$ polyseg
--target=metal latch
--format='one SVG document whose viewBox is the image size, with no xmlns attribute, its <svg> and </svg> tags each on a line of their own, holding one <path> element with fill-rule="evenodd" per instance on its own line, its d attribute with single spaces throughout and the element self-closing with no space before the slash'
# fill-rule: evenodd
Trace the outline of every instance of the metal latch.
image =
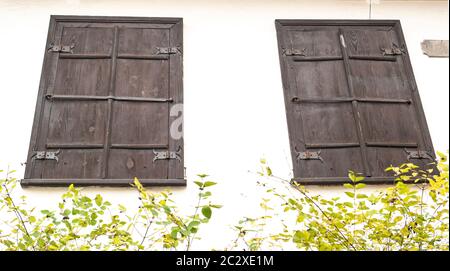
<svg viewBox="0 0 450 271">
<path fill-rule="evenodd" d="M 181 53 L 181 49 L 178 47 L 157 47 L 156 50 L 156 54 L 174 54 Z"/>
<path fill-rule="evenodd" d="M 32 155 L 32 159 L 39 160 L 56 160 L 58 163 L 58 155 L 60 152 L 60 150 L 56 150 L 58 151 L 39 151 L 35 152 L 33 156 Z"/>
<path fill-rule="evenodd" d="M 424 151 L 412 151 L 405 149 L 405 151 L 407 154 L 407 158 L 408 160 L 413 159 L 425 159 L 434 160 L 434 158 L 428 153 L 430 152 Z"/>
<path fill-rule="evenodd" d="M 157 161 L 158 160 L 164 160 L 175 159 L 181 162 L 181 147 L 179 147 L 177 151 L 157 151 L 153 150 L 154 155 L 153 162 Z"/>
<path fill-rule="evenodd" d="M 400 47 L 394 43 L 393 43 L 391 48 L 381 48 L 382 53 L 386 56 L 390 56 L 401 55 L 406 54 L 406 50 L 404 45 L 401 47 Z"/>
<path fill-rule="evenodd" d="M 306 56 L 306 50 L 308 49 L 304 48 L 302 49 L 283 49 L 283 54 L 287 56 Z"/>
<path fill-rule="evenodd" d="M 49 49 L 48 47 L 48 51 L 55 52 L 65 53 L 69 53 L 73 54 L 73 48 L 76 46 L 73 44 L 67 46 L 59 45 L 55 45 L 52 43 L 51 42 Z"/>
<path fill-rule="evenodd" d="M 323 163 L 324 161 L 320 155 L 321 154 L 321 150 L 317 151 L 318 152 L 308 151 L 302 152 L 298 152 L 296 148 L 295 149 L 297 155 L 296 156 L 297 161 L 300 160 L 319 160 Z"/>
</svg>

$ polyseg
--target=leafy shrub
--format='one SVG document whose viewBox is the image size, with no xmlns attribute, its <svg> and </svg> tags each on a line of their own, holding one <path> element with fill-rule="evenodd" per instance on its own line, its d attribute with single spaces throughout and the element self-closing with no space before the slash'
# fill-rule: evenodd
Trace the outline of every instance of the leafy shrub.
<svg viewBox="0 0 450 271">
<path fill-rule="evenodd" d="M 171 193 L 167 191 L 156 193 L 148 192 L 135 178 L 134 186 L 138 194 L 139 202 L 139 208 L 129 215 L 124 205 L 113 206 L 98 193 L 94 198 L 83 195 L 80 190 L 71 185 L 63 195 L 55 210 L 42 210 L 38 212 L 33 208 L 28 208 L 25 197 L 21 197 L 19 203 L 14 197 L 13 192 L 17 183 L 16 179 L 8 177 L 12 172 L 7 172 L 6 179 L 0 181 L 0 218 L 3 222 L 0 226 L 0 250 L 135 250 L 190 249 L 202 224 L 208 223 L 212 215 L 212 209 L 221 207 L 207 202 L 212 193 L 207 189 L 217 183 L 204 180 L 208 175 L 199 175 L 200 180 L 196 182 L 199 190 L 197 203 L 191 216 L 181 216 L 171 198 Z"/>
<path fill-rule="evenodd" d="M 350 183 L 345 184 L 344 198 L 334 197 L 330 199 L 308 192 L 304 187 L 274 176 L 266 161 L 261 160 L 262 170 L 258 173 L 263 177 L 283 182 L 285 190 L 279 185 L 269 188 L 267 182 L 260 183 L 269 195 L 261 203 L 266 215 L 255 218 L 244 218 L 234 228 L 238 234 L 230 249 L 260 250 L 259 249 L 282 248 L 290 244 L 301 250 L 377 250 L 388 251 L 411 250 L 449 250 L 449 191 L 448 164 L 446 155 L 438 153 L 441 158 L 437 165 L 439 173 L 435 173 L 432 169 L 424 170 L 411 163 L 404 164 L 398 167 L 390 167 L 385 170 L 394 173 L 396 181 L 394 185 L 375 193 L 364 193 L 364 178 L 353 172 L 349 172 Z M 273 217 L 278 217 L 282 211 L 289 219 L 277 219 L 280 223 L 278 232 L 264 231 L 268 222 L 273 222 Z M 255 225 L 259 225 L 259 231 L 254 232 Z"/>
</svg>

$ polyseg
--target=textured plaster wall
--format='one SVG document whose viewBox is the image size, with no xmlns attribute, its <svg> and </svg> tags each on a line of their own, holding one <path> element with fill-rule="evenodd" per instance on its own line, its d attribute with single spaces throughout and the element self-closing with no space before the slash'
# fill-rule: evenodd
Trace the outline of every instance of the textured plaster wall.
<svg viewBox="0 0 450 271">
<path fill-rule="evenodd" d="M 50 14 L 68 15 L 142 16 L 155 17 L 184 17 L 184 82 L 185 104 L 185 165 L 187 169 L 188 187 L 173 189 L 182 210 L 188 210 L 193 201 L 195 190 L 193 183 L 196 173 L 207 173 L 219 184 L 214 191 L 216 201 L 226 206 L 217 212 L 211 224 L 203 229 L 204 240 L 197 243 L 196 249 L 223 248 L 231 238 L 230 225 L 236 223 L 240 217 L 255 215 L 260 206 L 256 185 L 259 159 L 264 156 L 278 176 L 290 178 L 291 163 L 274 23 L 274 19 L 369 19 L 369 1 L 327 1 L 259 0 L 244 1 L 232 0 L 224 1 L 188 0 L 184 1 L 164 0 L 95 1 L 79 0 L 56 1 L 52 0 L 0 0 L 0 50 L 2 54 L 0 62 L 0 168 L 5 169 L 8 165 L 18 171 L 15 176 L 23 178 L 24 167 L 19 164 L 26 160 Z M 372 19 L 401 19 L 425 112 L 435 148 L 444 151 L 448 149 L 449 133 L 449 78 L 449 58 L 440 59 L 430 58 L 422 54 L 420 43 L 423 39 L 448 39 L 448 1 L 391 1 L 373 0 Z M 42 207 L 52 206 L 64 190 L 60 188 L 29 188 L 21 192 L 28 196 L 32 204 Z M 135 193 L 131 189 L 105 188 L 85 188 L 87 194 L 101 193 L 112 202 L 123 202 L 132 207 L 137 205 Z M 342 191 L 340 187 L 312 187 L 311 191 L 331 196 Z M 370 187 L 373 191 L 381 187 Z"/>
</svg>

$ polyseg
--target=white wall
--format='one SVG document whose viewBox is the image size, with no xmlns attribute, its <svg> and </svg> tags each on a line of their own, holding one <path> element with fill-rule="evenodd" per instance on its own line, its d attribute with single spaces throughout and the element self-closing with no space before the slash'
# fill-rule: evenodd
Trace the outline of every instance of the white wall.
<svg viewBox="0 0 450 271">
<path fill-rule="evenodd" d="M 229 225 L 234 224 L 242 215 L 253 215 L 259 207 L 259 197 L 255 191 L 259 158 L 266 157 L 277 175 L 287 178 L 291 175 L 291 164 L 274 22 L 275 19 L 368 19 L 369 9 L 368 1 L 246 0 L 188 0 L 184 1 L 164 0 L 98 0 L 94 1 L 80 0 L 0 0 L 0 66 L 0 168 L 6 169 L 7 165 L 18 170 L 16 177 L 23 178 L 24 167 L 19 164 L 26 160 L 49 20 L 49 15 L 94 15 L 117 16 L 184 17 L 184 82 L 185 104 L 185 164 L 187 168 L 188 188 L 173 188 L 181 206 L 189 206 L 196 188 L 191 184 L 197 173 L 207 173 L 219 184 L 215 190 L 217 201 L 225 205 L 204 232 L 209 237 L 196 245 L 200 249 L 223 248 L 230 237 Z M 448 59 L 431 59 L 421 53 L 420 42 L 424 39 L 448 39 L 448 1 L 391 1 L 373 0 L 372 19 L 397 19 L 401 20 L 429 127 L 436 150 L 447 151 L 449 139 L 449 64 Z M 40 206 L 52 206 L 64 189 L 60 188 L 27 188 L 24 192 L 33 204 Z M 87 193 L 101 193 L 113 202 L 127 202 L 131 206 L 136 204 L 131 190 L 114 188 L 86 188 Z M 341 187 L 310 187 L 313 191 L 325 194 L 339 193 Z"/>
</svg>

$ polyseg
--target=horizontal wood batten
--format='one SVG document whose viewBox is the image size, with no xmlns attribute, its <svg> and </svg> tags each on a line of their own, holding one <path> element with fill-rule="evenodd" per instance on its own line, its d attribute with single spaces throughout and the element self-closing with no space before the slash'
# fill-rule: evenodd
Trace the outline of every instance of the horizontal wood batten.
<svg viewBox="0 0 450 271">
<path fill-rule="evenodd" d="M 49 100 L 102 100 L 107 101 L 105 100 L 111 99 L 117 101 L 143 102 L 173 102 L 173 98 L 151 98 L 141 97 L 109 96 L 99 96 L 77 95 L 46 95 L 46 99 Z"/>
<path fill-rule="evenodd" d="M 349 97 L 335 98 L 303 98 L 295 97 L 290 100 L 294 103 L 299 103 L 297 104 L 304 103 L 340 103 L 355 102 L 353 101 L 364 103 L 398 103 L 411 104 L 412 102 L 411 100 L 407 99 L 400 99 L 378 98 L 353 98 Z"/>
<path fill-rule="evenodd" d="M 170 56 L 166 55 L 143 55 L 125 54 L 120 54 L 116 57 L 119 59 L 125 59 L 144 60 L 168 60 Z"/>
<path fill-rule="evenodd" d="M 359 55 L 351 55 L 350 54 L 349 59 L 356 60 L 361 60 L 378 61 L 382 61 L 395 62 L 397 61 L 397 57 L 393 56 L 373 56 L 367 55 L 369 56 Z"/>
<path fill-rule="evenodd" d="M 111 147 L 113 149 L 168 149 L 169 147 L 168 145 L 164 144 L 112 144 Z"/>
<path fill-rule="evenodd" d="M 304 57 L 300 56 L 296 56 L 292 59 L 296 62 L 307 62 L 326 61 L 334 61 L 343 60 L 343 57 L 341 56 L 306 56 Z"/>
<path fill-rule="evenodd" d="M 341 148 L 360 147 L 360 144 L 356 142 L 354 142 L 349 143 L 308 143 L 304 145 L 308 149 L 315 149 L 324 148 L 322 149 L 331 148 Z M 369 147 L 389 147 L 410 148 L 417 148 L 419 144 L 412 142 L 366 142 L 365 145 Z"/>
<path fill-rule="evenodd" d="M 102 144 L 92 144 L 74 143 L 47 143 L 46 146 L 46 148 L 51 149 L 101 149 L 105 146 Z"/>
<path fill-rule="evenodd" d="M 133 183 L 133 179 L 83 179 L 74 181 L 74 179 L 22 179 L 20 183 L 22 187 L 64 187 L 73 184 L 76 186 L 96 186 L 119 187 L 129 187 Z M 186 179 L 139 179 L 140 183 L 145 186 L 186 186 Z"/>
<path fill-rule="evenodd" d="M 418 144 L 414 142 L 366 142 L 366 145 L 370 147 L 402 147 L 417 148 L 418 146 Z"/>
<path fill-rule="evenodd" d="M 355 142 L 356 143 L 319 143 L 305 144 L 305 147 L 309 149 L 326 148 L 343 148 L 356 147 L 360 147 L 360 144 Z"/>
<path fill-rule="evenodd" d="M 108 59 L 112 57 L 110 54 L 70 54 L 60 53 L 59 58 L 64 59 Z"/>
</svg>

